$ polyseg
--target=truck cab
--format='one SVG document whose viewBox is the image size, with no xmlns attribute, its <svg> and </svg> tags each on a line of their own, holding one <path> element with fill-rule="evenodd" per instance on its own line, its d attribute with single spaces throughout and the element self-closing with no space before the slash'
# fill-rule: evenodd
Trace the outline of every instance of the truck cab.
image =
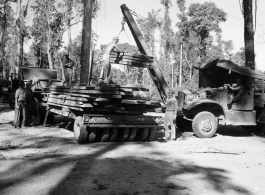
<svg viewBox="0 0 265 195">
<path fill-rule="evenodd" d="M 203 68 L 195 68 L 199 70 L 199 91 L 191 92 L 183 90 L 184 98 L 182 109 L 184 119 L 192 121 L 192 130 L 198 137 L 205 138 L 213 137 L 218 128 L 218 124 L 225 125 L 231 125 L 240 126 L 249 131 L 260 131 L 263 129 L 265 120 L 265 110 L 263 114 L 264 100 L 264 83 L 265 75 L 245 67 L 241 67 L 228 60 L 215 60 L 205 65 Z M 241 79 L 243 88 L 236 101 L 234 93 L 228 85 L 236 82 L 237 79 Z"/>
</svg>

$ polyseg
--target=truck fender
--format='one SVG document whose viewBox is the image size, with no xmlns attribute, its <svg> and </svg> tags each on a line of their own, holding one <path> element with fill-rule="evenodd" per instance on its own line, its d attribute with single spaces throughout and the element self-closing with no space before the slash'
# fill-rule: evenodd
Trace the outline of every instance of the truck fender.
<svg viewBox="0 0 265 195">
<path fill-rule="evenodd" d="M 224 108 L 217 102 L 213 100 L 205 99 L 198 99 L 185 106 L 184 105 L 183 112 L 184 116 L 186 116 L 186 118 L 192 119 L 200 112 L 207 111 L 212 113 L 219 119 L 221 119 L 220 123 L 222 124 L 225 123 L 225 115 Z"/>
</svg>

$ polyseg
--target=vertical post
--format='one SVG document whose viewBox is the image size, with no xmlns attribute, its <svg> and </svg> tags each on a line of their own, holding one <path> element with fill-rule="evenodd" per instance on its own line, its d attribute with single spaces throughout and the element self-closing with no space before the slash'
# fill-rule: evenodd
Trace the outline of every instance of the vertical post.
<svg viewBox="0 0 265 195">
<path fill-rule="evenodd" d="M 93 3 L 92 5 L 93 0 L 84 0 L 84 13 L 83 24 L 82 37 L 81 56 L 81 63 L 80 80 L 80 84 L 84 84 L 84 85 L 88 84 L 89 71 L 90 53 L 91 36 L 91 32 L 92 14 L 92 9 Z"/>
<path fill-rule="evenodd" d="M 182 47 L 182 42 L 181 45 L 180 58 L 180 63 L 179 76 L 179 88 L 183 87 L 182 86 L 182 52 L 183 48 Z"/>
</svg>

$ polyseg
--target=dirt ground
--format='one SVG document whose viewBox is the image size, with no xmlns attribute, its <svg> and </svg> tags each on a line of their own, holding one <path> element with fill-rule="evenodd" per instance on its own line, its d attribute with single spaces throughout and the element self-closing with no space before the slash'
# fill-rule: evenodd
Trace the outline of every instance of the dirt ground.
<svg viewBox="0 0 265 195">
<path fill-rule="evenodd" d="M 66 124 L 59 116 L 54 125 L 49 127 L 32 127 L 25 129 L 14 129 L 11 124 L 15 112 L 0 104 L 0 194 L 9 195 L 53 195 L 79 194 L 94 195 L 187 195 L 265 195 L 265 133 L 257 135 L 246 132 L 240 127 L 221 127 L 215 137 L 208 139 L 201 139 L 194 137 L 192 132 L 185 132 L 179 141 L 165 141 L 161 139 L 164 135 L 162 130 L 158 131 L 154 141 L 147 143 L 134 142 L 116 143 L 97 143 L 82 145 L 78 145 L 73 138 L 73 132 L 65 129 Z"/>
</svg>

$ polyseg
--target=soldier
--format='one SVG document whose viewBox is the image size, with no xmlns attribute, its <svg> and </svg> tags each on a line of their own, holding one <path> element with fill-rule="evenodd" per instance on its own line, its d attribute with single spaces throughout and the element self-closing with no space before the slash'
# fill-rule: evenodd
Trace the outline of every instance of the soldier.
<svg viewBox="0 0 265 195">
<path fill-rule="evenodd" d="M 32 121 L 32 119 L 34 115 L 34 98 L 32 88 L 36 83 L 32 84 L 32 80 L 31 80 L 27 83 L 26 84 L 26 107 L 27 105 L 26 111 L 27 109 L 26 118 L 26 126 L 30 126 L 30 125 Z"/>
<path fill-rule="evenodd" d="M 241 97 L 241 95 L 244 90 L 244 85 L 242 84 L 242 80 L 240 79 L 236 79 L 236 84 L 234 84 L 231 86 L 232 85 L 227 85 L 228 90 L 233 92 L 233 96 L 234 94 L 232 101 L 234 103 L 238 102 L 240 97 Z"/>
<path fill-rule="evenodd" d="M 26 94 L 25 85 L 23 81 L 21 80 L 19 83 L 19 87 L 16 91 L 15 96 L 15 114 L 14 123 L 14 127 L 17 128 L 25 127 L 27 125 L 26 122 Z"/>
<path fill-rule="evenodd" d="M 171 137 L 171 140 L 176 140 L 176 119 L 178 107 L 177 99 L 175 97 L 173 92 L 169 90 L 168 95 L 166 102 L 166 110 L 164 123 L 165 133 L 165 138 L 169 140 Z M 169 125 L 171 129 L 171 135 L 170 137 L 169 129 Z"/>
<path fill-rule="evenodd" d="M 112 42 L 108 44 L 107 45 L 104 52 L 103 57 L 103 62 L 104 60 L 102 67 L 99 79 L 99 83 L 105 83 L 103 82 L 109 83 L 110 81 L 110 74 L 111 70 L 110 57 L 111 52 L 120 52 L 120 51 L 116 46 L 119 41 L 119 39 L 118 37 L 114 37 Z"/>
<path fill-rule="evenodd" d="M 62 58 L 61 60 L 63 67 L 65 70 L 65 76 L 64 74 L 65 78 L 64 77 L 66 84 L 67 85 L 71 85 L 72 83 L 73 78 L 75 70 L 75 64 L 74 60 L 70 59 L 69 54 L 65 54 Z"/>
</svg>

